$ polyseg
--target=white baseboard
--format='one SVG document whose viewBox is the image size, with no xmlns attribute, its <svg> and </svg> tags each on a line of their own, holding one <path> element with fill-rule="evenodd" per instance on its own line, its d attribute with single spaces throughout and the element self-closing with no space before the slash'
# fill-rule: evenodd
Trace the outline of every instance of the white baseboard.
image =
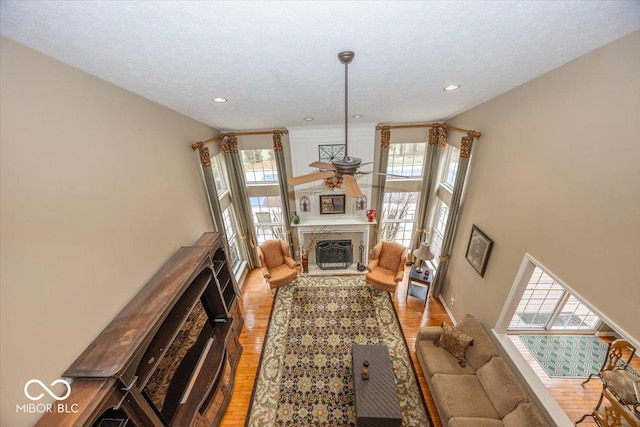
<svg viewBox="0 0 640 427">
<path fill-rule="evenodd" d="M 442 304 L 445 310 L 449 316 L 454 325 L 458 324 L 457 323 L 452 313 L 449 309 L 448 305 L 441 294 L 438 297 L 438 298 Z"/>
</svg>

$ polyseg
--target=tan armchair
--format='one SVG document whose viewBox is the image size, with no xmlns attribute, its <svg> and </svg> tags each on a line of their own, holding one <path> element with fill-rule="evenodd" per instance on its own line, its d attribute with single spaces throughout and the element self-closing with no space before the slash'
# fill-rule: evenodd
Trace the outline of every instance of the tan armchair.
<svg viewBox="0 0 640 427">
<path fill-rule="evenodd" d="M 261 265 L 262 274 L 265 278 L 268 285 L 272 289 L 287 285 L 297 278 L 296 262 L 291 258 L 288 244 L 282 240 L 278 239 L 276 240 L 268 240 L 257 248 L 257 252 Z"/>
<path fill-rule="evenodd" d="M 367 266 L 366 283 L 376 288 L 395 294 L 399 282 L 403 281 L 405 263 L 406 263 L 408 253 L 406 248 L 398 243 L 387 241 L 382 241 L 373 247 L 373 252 L 372 257 Z"/>
</svg>

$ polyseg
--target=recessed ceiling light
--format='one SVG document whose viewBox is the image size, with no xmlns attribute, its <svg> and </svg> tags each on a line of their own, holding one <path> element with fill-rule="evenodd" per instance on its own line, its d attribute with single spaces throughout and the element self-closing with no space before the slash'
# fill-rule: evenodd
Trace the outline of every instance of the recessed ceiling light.
<svg viewBox="0 0 640 427">
<path fill-rule="evenodd" d="M 219 103 L 226 103 L 228 99 L 220 97 L 216 97 L 212 99 L 214 100 L 212 101 Z"/>
<path fill-rule="evenodd" d="M 352 116 L 354 119 L 359 119 L 363 117 L 362 115 L 357 114 Z"/>
<path fill-rule="evenodd" d="M 460 85 L 456 84 L 452 84 L 447 86 L 444 88 L 444 91 L 454 91 L 460 88 Z"/>
<path fill-rule="evenodd" d="M 308 122 L 312 121 L 315 119 L 312 117 L 305 117 L 304 120 Z"/>
</svg>

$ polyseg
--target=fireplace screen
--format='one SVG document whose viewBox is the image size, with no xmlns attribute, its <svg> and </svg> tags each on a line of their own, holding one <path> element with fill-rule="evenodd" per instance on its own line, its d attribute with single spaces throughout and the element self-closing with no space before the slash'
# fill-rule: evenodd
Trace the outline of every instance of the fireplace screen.
<svg viewBox="0 0 640 427">
<path fill-rule="evenodd" d="M 319 268 L 324 270 L 337 269 L 347 269 L 353 262 L 353 248 L 351 240 L 327 240 L 317 242 L 315 249 L 316 261 Z"/>
</svg>

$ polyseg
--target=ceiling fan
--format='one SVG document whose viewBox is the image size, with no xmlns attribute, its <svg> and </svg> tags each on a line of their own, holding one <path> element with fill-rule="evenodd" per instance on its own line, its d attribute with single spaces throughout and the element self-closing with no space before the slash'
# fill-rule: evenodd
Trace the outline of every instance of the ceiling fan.
<svg viewBox="0 0 640 427">
<path fill-rule="evenodd" d="M 324 170 L 322 171 L 294 177 L 288 177 L 288 184 L 294 186 L 318 180 L 324 180 L 328 178 L 342 178 L 345 188 L 346 194 L 352 197 L 363 197 L 363 194 L 354 176 L 356 174 L 379 174 L 375 172 L 359 172 L 358 167 L 374 162 L 362 163 L 362 159 L 349 156 L 348 151 L 348 66 L 352 61 L 355 54 L 351 51 L 345 51 L 338 54 L 339 61 L 345 65 L 345 149 L 343 158 L 333 158 L 330 163 L 315 161 L 308 166 Z"/>
</svg>

